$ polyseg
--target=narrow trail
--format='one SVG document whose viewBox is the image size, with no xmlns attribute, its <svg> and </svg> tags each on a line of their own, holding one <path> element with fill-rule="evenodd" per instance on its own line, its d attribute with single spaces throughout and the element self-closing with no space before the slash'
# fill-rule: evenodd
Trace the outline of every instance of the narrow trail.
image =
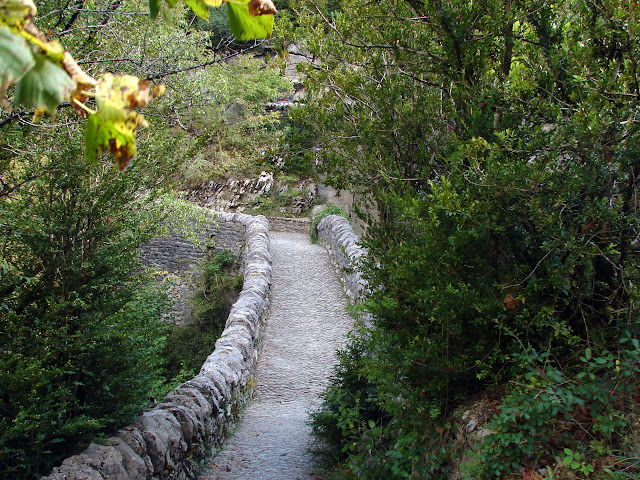
<svg viewBox="0 0 640 480">
<path fill-rule="evenodd" d="M 319 404 L 318 396 L 325 388 L 332 367 L 335 363 L 335 351 L 344 341 L 346 335 L 353 325 L 353 320 L 347 313 L 345 296 L 324 248 L 311 244 L 307 234 L 271 232 L 271 245 L 273 272 L 270 310 L 263 335 L 263 345 L 256 373 L 256 396 L 243 413 L 233 434 L 226 440 L 222 450 L 213 460 L 199 478 L 205 480 L 307 480 L 313 477 L 312 460 L 307 451 L 310 441 L 310 428 L 307 424 L 309 411 Z"/>
</svg>

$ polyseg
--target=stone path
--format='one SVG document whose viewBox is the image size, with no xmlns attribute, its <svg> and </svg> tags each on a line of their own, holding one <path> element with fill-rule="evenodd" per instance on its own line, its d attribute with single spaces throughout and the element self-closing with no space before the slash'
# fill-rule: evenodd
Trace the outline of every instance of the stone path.
<svg viewBox="0 0 640 480">
<path fill-rule="evenodd" d="M 273 272 L 270 310 L 263 336 L 263 346 L 256 373 L 257 394 L 255 400 L 248 405 L 231 437 L 227 439 L 222 451 L 213 460 L 199 478 L 205 480 L 307 480 L 313 478 L 312 460 L 307 452 L 310 440 L 310 428 L 307 424 L 309 410 L 318 405 L 318 395 L 323 391 L 335 360 L 334 351 L 342 344 L 354 321 L 346 312 L 346 300 L 325 249 L 310 243 L 307 234 L 271 232 L 271 245 Z"/>
</svg>

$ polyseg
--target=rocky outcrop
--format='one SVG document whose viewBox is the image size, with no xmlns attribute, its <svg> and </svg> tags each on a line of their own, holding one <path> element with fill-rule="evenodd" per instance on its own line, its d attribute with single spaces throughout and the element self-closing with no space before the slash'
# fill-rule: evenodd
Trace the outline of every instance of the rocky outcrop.
<svg viewBox="0 0 640 480">
<path fill-rule="evenodd" d="M 316 183 L 310 179 L 304 179 L 291 184 L 275 178 L 273 173 L 263 171 L 257 178 L 229 179 L 223 182 L 212 181 L 204 183 L 197 188 L 188 191 L 186 195 L 187 199 L 198 204 L 203 207 L 228 212 L 243 212 L 258 206 L 262 200 L 271 197 L 280 197 L 283 201 L 283 213 L 297 215 L 309 209 L 317 194 Z"/>
<path fill-rule="evenodd" d="M 309 63 L 309 58 L 294 44 L 290 44 L 287 48 L 285 55 L 286 64 L 284 74 L 291 82 L 294 90 L 294 94 L 284 97 L 279 98 L 274 101 L 267 104 L 266 109 L 269 111 L 284 111 L 296 105 L 304 102 L 306 95 L 303 83 L 304 79 L 297 65 Z"/>
<path fill-rule="evenodd" d="M 230 212 L 237 211 L 241 212 L 248 205 L 256 201 L 261 197 L 270 194 L 274 184 L 274 178 L 273 173 L 263 171 L 257 178 L 229 179 L 223 182 L 215 181 L 205 182 L 197 188 L 188 191 L 186 195 L 187 199 L 196 203 L 203 207 L 217 210 Z"/>
<path fill-rule="evenodd" d="M 308 211 L 314 201 L 317 197 L 317 187 L 315 181 L 311 179 L 304 179 L 291 185 L 276 182 L 275 188 L 279 196 L 286 200 L 286 206 L 281 208 L 281 213 L 288 213 L 292 215 L 298 215 Z"/>
<path fill-rule="evenodd" d="M 68 458 L 48 476 L 45 480 L 103 480 L 192 479 L 196 477 L 200 460 L 209 457 L 220 444 L 239 407 L 249 394 L 248 384 L 257 360 L 261 324 L 268 308 L 271 279 L 271 258 L 269 248 L 269 230 L 267 220 L 261 216 L 256 217 L 240 214 L 219 214 L 218 220 L 238 222 L 245 227 L 245 263 L 243 288 L 228 317 L 225 329 L 216 344 L 213 352 L 204 363 L 198 376 L 176 388 L 152 410 L 144 412 L 137 421 L 99 444 L 92 444 L 81 454 Z"/>
</svg>

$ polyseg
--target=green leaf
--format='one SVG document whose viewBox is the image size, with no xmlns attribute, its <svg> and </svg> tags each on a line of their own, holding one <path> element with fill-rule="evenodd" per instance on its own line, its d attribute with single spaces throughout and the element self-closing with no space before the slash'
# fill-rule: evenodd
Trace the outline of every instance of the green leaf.
<svg viewBox="0 0 640 480">
<path fill-rule="evenodd" d="M 374 429 L 376 425 L 375 421 L 371 419 L 370 420 L 369 418 L 368 423 L 369 428 Z"/>
<path fill-rule="evenodd" d="M 185 0 L 186 5 L 198 16 L 204 20 L 208 20 L 209 16 L 209 11 L 208 7 L 203 0 Z"/>
<path fill-rule="evenodd" d="M 95 113 L 94 115 L 90 115 L 86 123 L 85 130 L 85 151 L 84 156 L 87 162 L 94 164 L 96 163 L 98 155 L 102 150 L 98 145 L 98 137 L 99 117 Z"/>
<path fill-rule="evenodd" d="M 585 351 L 585 358 L 588 360 L 590 360 L 592 356 L 592 352 L 590 348 L 586 348 Z"/>
<path fill-rule="evenodd" d="M 8 81 L 12 83 L 19 79 L 30 69 L 34 66 L 36 62 L 30 49 L 26 41 L 21 37 L 12 33 L 7 27 L 0 26 L 0 84 Z"/>
<path fill-rule="evenodd" d="M 251 16 L 249 12 L 248 5 L 243 5 L 227 2 L 228 9 L 229 25 L 232 32 L 237 39 L 243 41 L 258 39 L 270 38 L 272 33 L 274 21 L 273 15 L 267 15 Z"/>
<path fill-rule="evenodd" d="M 151 19 L 156 19 L 160 10 L 161 0 L 149 0 L 149 14 Z"/>
<path fill-rule="evenodd" d="M 39 109 L 43 109 L 50 113 L 54 113 L 56 108 L 75 87 L 75 83 L 71 78 L 67 72 L 52 62 L 42 55 L 35 55 L 35 66 L 27 72 L 25 74 L 16 85 L 14 101 L 15 105 L 21 104 Z"/>
</svg>

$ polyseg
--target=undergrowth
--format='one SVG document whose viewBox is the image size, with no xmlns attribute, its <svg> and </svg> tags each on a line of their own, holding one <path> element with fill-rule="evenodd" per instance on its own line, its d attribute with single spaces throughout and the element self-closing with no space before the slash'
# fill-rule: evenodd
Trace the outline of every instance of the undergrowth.
<svg viewBox="0 0 640 480">
<path fill-rule="evenodd" d="M 216 342 L 223 330 L 231 307 L 237 298 L 238 294 L 242 287 L 242 277 L 234 272 L 235 260 L 233 253 L 228 250 L 217 254 L 203 264 L 196 290 L 190 299 L 191 315 L 189 322 L 185 325 L 175 325 L 170 328 L 164 353 L 166 361 L 166 378 L 173 385 L 189 379 L 197 374 L 208 355 L 212 353 Z"/>
<path fill-rule="evenodd" d="M 328 204 L 323 208 L 316 213 L 312 220 L 311 228 L 310 232 L 311 238 L 313 242 L 317 242 L 318 238 L 318 225 L 320 221 L 328 216 L 333 215 L 338 215 L 349 219 L 348 213 L 342 208 L 332 204 Z"/>
<path fill-rule="evenodd" d="M 582 367 L 563 371 L 549 353 L 526 352 L 520 357 L 526 372 L 512 382 L 510 391 L 503 400 L 497 413 L 486 426 L 492 433 L 486 437 L 475 454 L 475 461 L 467 470 L 468 477 L 482 479 L 498 478 L 513 471 L 522 471 L 525 478 L 592 478 L 607 479 L 638 478 L 640 470 L 638 414 L 639 384 L 640 343 L 626 332 L 615 352 L 603 348 L 595 354 L 589 347 L 579 359 Z"/>
</svg>

